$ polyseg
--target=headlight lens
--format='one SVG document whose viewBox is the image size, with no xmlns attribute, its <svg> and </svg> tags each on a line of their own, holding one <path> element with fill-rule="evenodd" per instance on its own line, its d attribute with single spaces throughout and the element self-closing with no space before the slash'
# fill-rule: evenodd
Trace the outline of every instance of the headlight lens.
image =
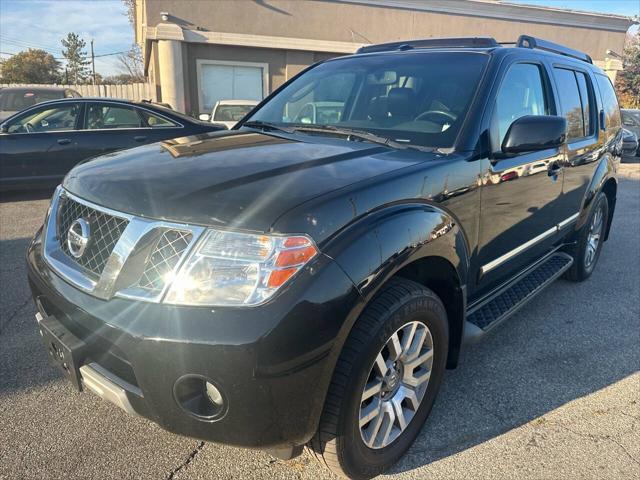
<svg viewBox="0 0 640 480">
<path fill-rule="evenodd" d="M 228 306 L 253 305 L 260 304 L 268 299 L 307 263 L 318 254 L 318 250 L 310 239 L 305 236 L 294 236 L 286 237 L 248 234 L 215 230 L 209 230 L 195 251 L 191 254 L 174 279 L 164 301 L 168 303 L 187 305 Z"/>
</svg>

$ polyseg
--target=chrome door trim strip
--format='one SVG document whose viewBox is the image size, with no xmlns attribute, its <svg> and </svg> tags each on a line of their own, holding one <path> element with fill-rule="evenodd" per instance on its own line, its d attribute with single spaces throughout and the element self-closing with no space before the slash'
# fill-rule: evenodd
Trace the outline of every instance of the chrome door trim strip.
<svg viewBox="0 0 640 480">
<path fill-rule="evenodd" d="M 578 218 L 580 212 L 575 214 L 562 221 L 553 227 L 524 243 L 512 250 L 486 264 L 481 267 L 481 274 L 483 275 L 489 272 L 516 256 L 538 243 L 548 238 L 573 222 Z"/>
<path fill-rule="evenodd" d="M 579 212 L 569 217 L 558 224 L 558 230 L 560 230 L 577 220 L 579 216 L 580 212 Z"/>
</svg>

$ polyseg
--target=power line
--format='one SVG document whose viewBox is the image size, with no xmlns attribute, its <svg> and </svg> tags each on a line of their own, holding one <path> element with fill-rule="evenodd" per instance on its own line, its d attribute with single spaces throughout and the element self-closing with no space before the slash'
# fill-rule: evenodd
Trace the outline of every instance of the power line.
<svg viewBox="0 0 640 480">
<path fill-rule="evenodd" d="M 110 56 L 129 53 L 127 52 L 129 51 L 120 51 L 116 52 L 113 52 L 104 54 L 96 55 L 93 57 L 96 58 Z M 0 54 L 10 55 L 13 56 L 23 52 L 25 51 L 23 50 L 20 52 L 15 53 L 9 52 L 0 52 Z M 66 58 L 64 57 L 54 57 L 55 60 L 66 60 Z M 50 53 L 51 55 L 51 52 L 46 51 L 46 53 Z"/>
<path fill-rule="evenodd" d="M 119 51 L 117 52 L 107 53 L 105 54 L 95 55 L 96 58 L 101 57 L 110 56 L 120 54 L 124 54 L 129 52 L 127 51 Z"/>
<path fill-rule="evenodd" d="M 0 43 L 4 42 L 18 46 L 22 47 L 42 49 L 46 51 L 55 52 L 57 53 L 61 51 L 61 48 L 46 46 L 43 44 L 29 41 L 25 41 L 20 39 L 15 39 L 2 34 L 0 34 Z"/>
<path fill-rule="evenodd" d="M 55 55 L 60 55 L 63 49 L 59 48 L 46 47 L 43 45 L 38 43 L 28 42 L 8 37 L 6 35 L 0 34 L 0 43 L 5 42 L 10 45 L 24 49 L 24 48 L 28 48 L 44 50 L 48 53 L 53 54 L 56 60 L 66 60 L 63 56 L 56 57 Z M 95 58 L 110 56 L 128 53 L 128 51 L 118 51 L 95 55 Z"/>
</svg>

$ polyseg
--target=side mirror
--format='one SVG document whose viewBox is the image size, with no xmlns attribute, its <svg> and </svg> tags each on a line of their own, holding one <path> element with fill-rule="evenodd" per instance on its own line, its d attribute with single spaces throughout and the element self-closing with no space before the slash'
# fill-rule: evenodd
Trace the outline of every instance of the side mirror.
<svg viewBox="0 0 640 480">
<path fill-rule="evenodd" d="M 638 139 L 636 135 L 632 132 L 627 130 L 623 130 L 622 145 L 622 154 L 625 155 L 631 156 L 635 154 L 638 147 Z"/>
<path fill-rule="evenodd" d="M 505 136 L 501 147 L 504 154 L 515 154 L 542 150 L 560 146 L 565 143 L 566 137 L 567 123 L 565 117 L 555 116 L 524 116 L 514 121 L 510 126 Z"/>
<path fill-rule="evenodd" d="M 210 121 L 210 115 L 208 114 L 200 114 L 198 118 L 199 118 L 199 120 L 207 122 Z"/>
<path fill-rule="evenodd" d="M 2 124 L 0 127 L 0 132 L 3 133 L 8 133 L 9 127 L 9 125 L 7 124 Z"/>
</svg>

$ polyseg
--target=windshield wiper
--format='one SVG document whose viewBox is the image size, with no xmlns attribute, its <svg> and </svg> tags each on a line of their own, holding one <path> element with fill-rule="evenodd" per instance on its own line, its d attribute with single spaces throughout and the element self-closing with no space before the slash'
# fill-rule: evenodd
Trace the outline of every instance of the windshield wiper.
<svg viewBox="0 0 640 480">
<path fill-rule="evenodd" d="M 285 127 L 272 123 L 257 120 L 251 121 L 252 120 L 245 122 L 240 126 L 244 126 L 252 128 L 256 128 L 262 130 L 275 130 L 282 131 L 288 133 L 294 133 L 295 129 Z"/>
<path fill-rule="evenodd" d="M 397 141 L 391 138 L 382 136 L 363 130 L 339 127 L 332 125 L 304 125 L 297 124 L 287 127 L 273 123 L 258 120 L 252 121 L 251 120 L 242 124 L 242 126 L 264 130 L 276 130 L 291 134 L 296 132 L 327 133 L 332 133 L 346 136 L 348 140 L 352 140 L 356 139 L 386 146 L 397 149 L 413 149 L 430 152 L 435 150 L 429 147 L 425 147 Z"/>
<path fill-rule="evenodd" d="M 311 126 L 297 125 L 291 128 L 295 131 L 310 132 L 319 132 L 324 133 L 328 132 L 347 136 L 347 140 L 357 139 L 387 146 L 397 149 L 405 149 L 409 148 L 424 151 L 434 151 L 431 148 L 409 144 L 410 143 L 399 142 L 391 138 L 382 136 L 363 130 L 339 127 L 331 125 L 315 125 Z"/>
</svg>

